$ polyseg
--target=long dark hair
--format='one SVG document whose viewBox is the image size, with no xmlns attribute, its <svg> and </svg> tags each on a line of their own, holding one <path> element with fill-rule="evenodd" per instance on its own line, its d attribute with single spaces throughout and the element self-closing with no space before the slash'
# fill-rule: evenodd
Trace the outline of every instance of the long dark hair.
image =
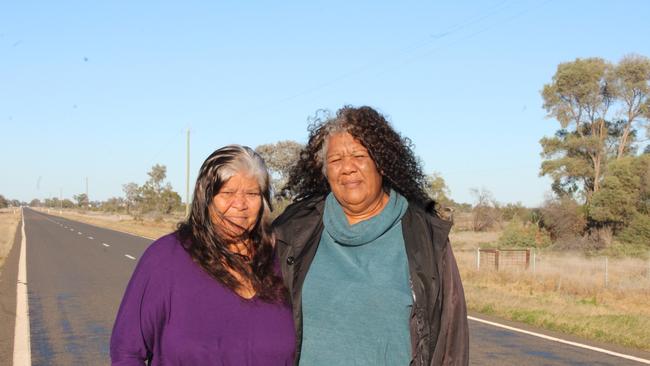
<svg viewBox="0 0 650 366">
<path fill-rule="evenodd" d="M 346 131 L 362 144 L 368 151 L 382 177 L 384 190 L 394 189 L 409 201 L 436 215 L 435 203 L 427 194 L 424 189 L 426 181 L 420 162 L 413 153 L 411 140 L 402 136 L 394 130 L 384 116 L 371 107 L 366 106 L 358 107 L 346 106 L 338 110 L 334 118 L 325 114 L 325 118 L 315 117 L 309 128 L 309 141 L 301 153 L 298 161 L 291 171 L 284 191 L 294 195 L 295 199 L 299 200 L 318 195 L 325 195 L 331 191 L 325 175 L 325 159 L 330 135 Z"/>
<path fill-rule="evenodd" d="M 195 188 L 189 217 L 178 225 L 177 235 L 192 258 L 209 274 L 225 286 L 236 292 L 243 286 L 227 269 L 233 270 L 244 279 L 249 281 L 260 299 L 273 303 L 283 303 L 287 301 L 288 296 L 280 278 L 274 272 L 274 238 L 271 226 L 270 212 L 272 208 L 270 203 L 271 196 L 270 179 L 263 159 L 249 147 L 237 145 L 228 145 L 213 152 L 204 162 L 200 169 Z M 229 250 L 228 246 L 233 240 L 224 235 L 224 230 L 215 226 L 211 217 L 215 213 L 211 206 L 214 197 L 228 180 L 237 173 L 244 173 L 257 179 L 261 193 L 262 205 L 255 226 L 249 231 L 245 231 L 239 239 L 249 241 L 252 246 L 249 252 L 253 255 L 249 260 Z"/>
</svg>

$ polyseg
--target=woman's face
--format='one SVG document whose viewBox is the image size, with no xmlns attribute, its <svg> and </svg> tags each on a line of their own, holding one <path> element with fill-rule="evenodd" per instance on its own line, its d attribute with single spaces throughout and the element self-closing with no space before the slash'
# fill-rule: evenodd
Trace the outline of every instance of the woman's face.
<svg viewBox="0 0 650 366">
<path fill-rule="evenodd" d="M 214 197 L 212 201 L 213 214 L 212 217 L 213 224 L 220 226 L 225 232 L 233 234 L 235 236 L 243 234 L 245 231 L 249 231 L 255 226 L 260 211 L 262 207 L 262 198 L 260 188 L 256 178 L 249 175 L 238 173 L 229 178 Z"/>
<path fill-rule="evenodd" d="M 373 208 L 383 195 L 382 186 L 382 177 L 365 147 L 346 131 L 332 135 L 329 139 L 327 154 L 325 159 L 327 180 L 334 195 L 346 212 L 356 214 L 365 212 Z"/>
</svg>

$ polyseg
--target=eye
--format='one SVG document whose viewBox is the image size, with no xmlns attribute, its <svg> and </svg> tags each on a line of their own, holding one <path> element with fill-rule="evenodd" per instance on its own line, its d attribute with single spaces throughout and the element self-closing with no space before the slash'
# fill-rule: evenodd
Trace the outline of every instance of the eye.
<svg viewBox="0 0 650 366">
<path fill-rule="evenodd" d="M 341 158 L 339 157 L 335 157 L 328 159 L 328 163 L 330 164 L 337 163 L 341 161 Z"/>
<path fill-rule="evenodd" d="M 220 195 L 226 197 L 233 197 L 231 196 L 235 195 L 235 191 L 222 191 L 218 193 Z"/>
<path fill-rule="evenodd" d="M 252 198 L 256 198 L 260 196 L 262 194 L 258 192 L 248 192 L 246 193 L 247 197 Z"/>
</svg>

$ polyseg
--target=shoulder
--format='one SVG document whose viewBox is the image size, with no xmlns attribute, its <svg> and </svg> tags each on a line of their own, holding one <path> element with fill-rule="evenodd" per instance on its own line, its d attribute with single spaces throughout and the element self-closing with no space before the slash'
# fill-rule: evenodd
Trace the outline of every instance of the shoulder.
<svg viewBox="0 0 650 366">
<path fill-rule="evenodd" d="M 435 245 L 442 246 L 446 245 L 451 228 L 454 224 L 450 221 L 444 220 L 432 213 L 426 211 L 418 205 L 412 204 L 409 201 L 409 207 L 403 219 L 403 230 L 414 230 L 419 231 L 426 228 L 430 228 Z"/>
<path fill-rule="evenodd" d="M 143 253 L 138 263 L 138 269 L 141 271 L 148 271 L 146 272 L 156 271 L 160 269 L 168 269 L 174 265 L 178 261 L 183 259 L 187 254 L 180 241 L 176 233 L 174 232 L 160 238 L 153 242 Z"/>
<path fill-rule="evenodd" d="M 323 209 L 325 200 L 325 196 L 313 196 L 292 203 L 274 220 L 272 225 L 276 230 L 281 229 L 298 219 L 322 216 Z"/>
</svg>

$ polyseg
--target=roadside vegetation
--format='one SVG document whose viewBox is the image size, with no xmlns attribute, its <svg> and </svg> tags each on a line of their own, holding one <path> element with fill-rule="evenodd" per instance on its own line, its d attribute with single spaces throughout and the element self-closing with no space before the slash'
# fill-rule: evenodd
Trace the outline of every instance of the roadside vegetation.
<svg viewBox="0 0 650 366">
<path fill-rule="evenodd" d="M 6 258 L 11 250 L 14 242 L 16 230 L 21 219 L 20 208 L 1 208 L 0 211 L 0 272 L 1 272 Z"/>
</svg>

